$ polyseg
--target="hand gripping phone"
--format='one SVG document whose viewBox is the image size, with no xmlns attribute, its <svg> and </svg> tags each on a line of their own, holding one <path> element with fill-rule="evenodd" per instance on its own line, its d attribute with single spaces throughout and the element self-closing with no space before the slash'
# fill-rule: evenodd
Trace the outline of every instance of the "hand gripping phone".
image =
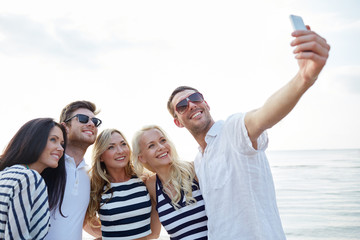
<svg viewBox="0 0 360 240">
<path fill-rule="evenodd" d="M 297 30 L 308 30 L 305 25 L 303 21 L 302 17 L 294 15 L 290 15 L 290 18 L 294 31 Z"/>
</svg>

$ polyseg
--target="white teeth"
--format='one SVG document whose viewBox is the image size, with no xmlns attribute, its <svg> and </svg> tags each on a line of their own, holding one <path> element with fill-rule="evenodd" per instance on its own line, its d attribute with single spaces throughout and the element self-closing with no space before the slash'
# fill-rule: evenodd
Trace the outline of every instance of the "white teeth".
<svg viewBox="0 0 360 240">
<path fill-rule="evenodd" d="M 125 159 L 125 157 L 119 157 L 121 158 L 117 158 L 114 160 L 120 161 Z"/>
<path fill-rule="evenodd" d="M 192 116 L 192 119 L 196 117 L 202 113 L 200 112 L 196 113 L 196 114 Z"/>
<path fill-rule="evenodd" d="M 167 153 L 164 153 L 160 155 L 159 154 L 159 158 L 161 158 L 167 155 Z"/>
<path fill-rule="evenodd" d="M 90 131 L 85 131 L 86 134 L 92 134 L 90 135 L 94 134 Z"/>
</svg>

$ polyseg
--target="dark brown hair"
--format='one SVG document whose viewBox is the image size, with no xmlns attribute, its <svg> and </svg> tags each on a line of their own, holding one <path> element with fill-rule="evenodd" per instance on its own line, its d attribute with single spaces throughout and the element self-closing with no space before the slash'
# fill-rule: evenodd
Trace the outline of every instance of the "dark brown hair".
<svg viewBox="0 0 360 240">
<path fill-rule="evenodd" d="M 176 94 L 178 94 L 180 92 L 187 90 L 192 90 L 196 92 L 200 92 L 196 89 L 188 86 L 180 86 L 176 88 L 172 93 L 168 100 L 167 105 L 168 110 L 173 117 L 176 117 L 175 110 L 174 111 L 174 106 L 172 106 L 172 101 Z"/>
<path fill-rule="evenodd" d="M 60 123 L 63 122 L 65 122 L 65 120 L 69 119 L 73 113 L 75 111 L 78 109 L 83 108 L 87 109 L 94 113 L 95 115 L 98 114 L 99 111 L 97 111 L 96 106 L 94 103 L 88 101 L 82 100 L 84 101 L 77 101 L 70 103 L 62 109 L 60 117 Z"/>
</svg>

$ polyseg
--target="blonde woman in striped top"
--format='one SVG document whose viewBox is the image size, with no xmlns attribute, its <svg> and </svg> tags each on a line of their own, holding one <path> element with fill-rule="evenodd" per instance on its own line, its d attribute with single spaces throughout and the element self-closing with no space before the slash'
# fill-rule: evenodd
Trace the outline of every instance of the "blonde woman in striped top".
<svg viewBox="0 0 360 240">
<path fill-rule="evenodd" d="M 135 174 L 131 160 L 131 149 L 126 139 L 122 133 L 115 129 L 106 129 L 100 133 L 95 142 L 93 150 L 91 174 L 91 188 L 90 201 L 86 216 L 86 220 L 87 224 L 85 228 L 89 233 L 95 236 L 101 236 L 103 240 L 131 240 L 136 239 L 140 240 L 155 239 L 159 236 L 161 226 L 156 213 L 155 209 L 153 210 L 149 194 L 143 181 Z"/>
<path fill-rule="evenodd" d="M 171 239 L 176 240 L 180 239 L 184 240 L 207 239 L 207 219 L 204 202 L 195 174 L 193 163 L 180 161 L 173 143 L 169 139 L 164 131 L 157 125 L 145 127 L 136 133 L 133 139 L 133 159 L 135 171 L 139 173 L 143 173 L 144 167 L 151 172 L 156 174 L 150 177 L 146 182 L 147 187 L 151 197 L 155 203 L 161 223 L 168 233 Z"/>
</svg>

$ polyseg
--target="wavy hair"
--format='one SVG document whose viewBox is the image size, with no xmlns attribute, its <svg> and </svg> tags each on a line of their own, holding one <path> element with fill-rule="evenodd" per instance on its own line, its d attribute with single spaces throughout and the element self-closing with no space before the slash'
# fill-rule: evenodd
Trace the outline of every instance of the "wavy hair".
<svg viewBox="0 0 360 240">
<path fill-rule="evenodd" d="M 131 162 L 131 149 L 125 137 L 119 130 L 115 129 L 104 129 L 98 136 L 94 144 L 92 152 L 92 165 L 89 171 L 90 175 L 90 182 L 91 186 L 90 199 L 86 215 L 86 221 L 90 223 L 90 225 L 93 220 L 97 221 L 97 217 L 96 215 L 100 208 L 101 196 L 108 191 L 111 187 L 111 183 L 109 179 L 110 175 L 106 171 L 106 167 L 104 163 L 100 161 L 102 154 L 108 149 L 110 142 L 112 134 L 117 133 L 121 135 L 126 143 L 130 150 L 130 159 L 127 166 L 125 168 L 125 174 L 129 177 L 135 175 L 134 167 Z"/>
<path fill-rule="evenodd" d="M 182 192 L 184 195 L 186 200 L 186 204 L 188 205 L 196 202 L 196 199 L 192 197 L 192 190 L 193 182 L 195 175 L 194 167 L 191 162 L 181 161 L 179 158 L 175 147 L 171 140 L 168 137 L 166 133 L 163 129 L 156 125 L 150 125 L 144 127 L 140 130 L 136 132 L 133 138 L 132 144 L 133 152 L 132 157 L 132 161 L 134 165 L 135 171 L 138 175 L 143 173 L 145 168 L 153 173 L 157 173 L 147 164 L 143 164 L 139 159 L 139 155 L 141 154 L 140 143 L 141 138 L 145 132 L 150 130 L 155 129 L 159 130 L 163 135 L 169 145 L 170 145 L 172 162 L 170 168 L 170 178 L 167 182 L 163 183 L 163 187 L 166 193 L 170 194 L 170 196 L 173 206 L 177 208 L 180 207 L 177 203 L 181 200 Z M 175 194 L 171 194 L 171 190 L 172 186 L 175 191 Z"/>
</svg>

